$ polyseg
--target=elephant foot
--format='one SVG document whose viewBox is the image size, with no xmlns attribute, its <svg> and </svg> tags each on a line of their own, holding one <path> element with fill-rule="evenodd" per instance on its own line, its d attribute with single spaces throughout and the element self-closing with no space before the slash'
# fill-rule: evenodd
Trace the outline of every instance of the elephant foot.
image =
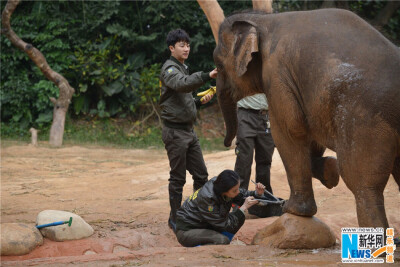
<svg viewBox="0 0 400 267">
<path fill-rule="evenodd" d="M 288 213 L 300 216 L 305 216 L 310 217 L 316 214 L 317 210 L 317 208 L 315 200 L 312 194 L 304 194 L 304 192 L 294 192 L 294 194 L 292 193 L 289 200 L 285 202 L 284 206 L 283 207 L 283 211 L 284 213 Z"/>
<path fill-rule="evenodd" d="M 330 189 L 338 185 L 339 181 L 339 175 L 337 167 L 337 162 L 336 158 L 332 157 L 320 157 L 322 158 L 317 158 L 313 160 L 313 176 L 319 180 L 320 180 L 323 185 L 329 189 Z"/>
<path fill-rule="evenodd" d="M 324 164 L 324 177 L 323 181 L 320 181 L 329 189 L 330 189 L 338 185 L 339 181 L 339 175 L 337 166 L 337 162 L 336 158 L 330 157 L 326 157 Z"/>
</svg>

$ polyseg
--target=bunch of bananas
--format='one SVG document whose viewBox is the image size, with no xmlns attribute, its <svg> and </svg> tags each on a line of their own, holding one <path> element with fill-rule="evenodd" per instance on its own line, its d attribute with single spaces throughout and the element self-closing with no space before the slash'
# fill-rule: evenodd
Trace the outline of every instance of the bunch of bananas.
<svg viewBox="0 0 400 267">
<path fill-rule="evenodd" d="M 212 87 L 204 91 L 197 94 L 197 96 L 201 96 L 203 97 L 199 100 L 202 102 L 203 102 L 204 98 L 206 95 L 211 95 L 212 97 L 215 93 L 216 95 L 216 86 L 215 86 L 213 87 Z"/>
</svg>

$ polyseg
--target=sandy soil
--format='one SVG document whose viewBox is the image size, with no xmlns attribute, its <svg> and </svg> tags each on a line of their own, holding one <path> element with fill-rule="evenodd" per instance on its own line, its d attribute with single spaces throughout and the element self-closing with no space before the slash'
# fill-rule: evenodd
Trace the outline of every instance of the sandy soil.
<svg viewBox="0 0 400 267">
<path fill-rule="evenodd" d="M 315 197 L 318 207 L 317 217 L 331 227 L 337 238 L 337 245 L 331 249 L 308 250 L 279 250 L 260 246 L 250 245 L 252 238 L 257 231 L 274 221 L 277 217 L 261 219 L 250 216 L 231 244 L 227 246 L 205 246 L 194 248 L 185 248 L 180 245 L 166 223 L 169 214 L 168 193 L 168 180 L 169 166 L 165 150 L 128 150 L 97 147 L 86 148 L 74 146 L 57 149 L 49 148 L 43 143 L 39 147 L 23 146 L 10 146 L 1 148 L 1 223 L 18 222 L 34 224 L 38 213 L 43 210 L 49 209 L 70 211 L 80 215 L 96 230 L 92 237 L 82 240 L 63 242 L 52 242 L 46 238 L 43 245 L 27 255 L 15 257 L 5 256 L 0 259 L 2 266 L 138 266 L 308 266 L 341 266 L 340 249 L 340 227 L 358 226 L 353 196 L 341 180 L 336 188 L 328 190 L 315 179 L 313 182 Z M 400 230 L 400 196 L 398 188 L 391 176 L 384 192 L 387 217 L 397 236 Z M 234 151 L 230 150 L 206 154 L 205 159 L 211 178 L 225 169 L 232 169 L 235 161 Z M 272 165 L 272 186 L 276 195 L 286 199 L 289 195 L 289 189 L 284 168 L 276 150 Z M 192 180 L 188 173 L 187 183 L 184 189 L 184 197 L 189 196 L 192 190 Z M 396 263 L 400 262 L 400 254 L 396 253 Z M 251 178 L 254 179 L 254 165 Z"/>
</svg>

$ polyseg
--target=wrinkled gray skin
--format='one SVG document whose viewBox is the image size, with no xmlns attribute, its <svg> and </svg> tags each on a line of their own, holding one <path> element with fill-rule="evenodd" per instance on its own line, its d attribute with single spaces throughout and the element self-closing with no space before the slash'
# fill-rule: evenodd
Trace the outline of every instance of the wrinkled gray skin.
<svg viewBox="0 0 400 267">
<path fill-rule="evenodd" d="M 237 133 L 236 104 L 240 98 L 256 93 L 266 93 L 269 104 L 272 135 L 285 166 L 291 191 L 290 198 L 284 206 L 286 212 L 303 216 L 313 216 L 317 210 L 312 187 L 312 177 L 319 178 L 329 189 L 337 185 L 339 172 L 345 183 L 355 196 L 359 226 L 388 227 L 384 206 L 383 192 L 391 172 L 400 185 L 400 50 L 364 21 L 349 11 L 332 9 L 282 13 L 280 14 L 242 13 L 227 17 L 220 27 L 218 44 L 214 52 L 214 60 L 219 70 L 217 82 L 218 99 L 224 116 L 227 131 L 224 143 L 228 147 Z M 335 158 L 322 158 L 326 147 L 337 152 L 337 163 Z"/>
</svg>

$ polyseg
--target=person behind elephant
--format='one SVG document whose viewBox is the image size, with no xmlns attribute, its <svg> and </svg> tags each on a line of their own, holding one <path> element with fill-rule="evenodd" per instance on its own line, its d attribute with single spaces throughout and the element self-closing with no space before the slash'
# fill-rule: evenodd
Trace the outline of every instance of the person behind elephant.
<svg viewBox="0 0 400 267">
<path fill-rule="evenodd" d="M 236 156 L 235 171 L 239 174 L 241 181 L 240 188 L 248 189 L 251 172 L 251 168 L 253 161 L 253 151 L 255 151 L 256 173 L 256 182 L 262 183 L 271 194 L 272 192 L 272 188 L 270 182 L 270 171 L 273 152 L 274 154 L 274 144 L 271 133 L 268 114 L 268 105 L 266 95 L 261 93 L 260 93 L 245 97 L 238 101 L 237 105 L 238 109 L 237 113 L 238 121 L 238 126 L 235 152 Z"/>
<path fill-rule="evenodd" d="M 201 188 L 192 194 L 183 204 L 181 208 L 177 210 L 176 233 L 177 239 L 180 244 L 186 247 L 191 247 L 201 245 L 208 245 L 229 244 L 234 235 L 241 227 L 244 223 L 245 219 L 244 211 L 259 202 L 253 196 L 260 196 L 264 194 L 265 186 L 260 183 L 256 183 L 256 191 L 249 191 L 240 187 L 240 177 L 235 171 L 229 170 L 225 170 L 217 176 L 211 179 Z M 242 206 L 233 212 L 229 212 L 233 203 Z"/>
<path fill-rule="evenodd" d="M 196 117 L 197 108 L 211 100 L 212 96 L 207 94 L 202 101 L 193 99 L 192 93 L 212 78 L 216 78 L 217 74 L 217 68 L 209 72 L 197 72 L 189 75 L 188 67 L 184 63 L 188 58 L 190 50 L 190 41 L 189 36 L 183 29 L 177 29 L 169 32 L 166 41 L 171 54 L 170 58 L 162 66 L 160 78 L 161 84 L 161 94 L 159 103 L 161 108 L 161 117 L 163 122 L 162 137 L 169 160 L 170 166 L 169 191 L 169 198 L 171 210 L 168 222 L 169 226 L 175 231 L 176 211 L 181 205 L 183 187 L 186 181 L 186 170 L 188 170 L 192 176 L 194 181 L 193 186 L 194 192 L 206 183 L 208 179 L 208 174 L 198 139 L 193 129 L 193 127 Z"/>
</svg>

